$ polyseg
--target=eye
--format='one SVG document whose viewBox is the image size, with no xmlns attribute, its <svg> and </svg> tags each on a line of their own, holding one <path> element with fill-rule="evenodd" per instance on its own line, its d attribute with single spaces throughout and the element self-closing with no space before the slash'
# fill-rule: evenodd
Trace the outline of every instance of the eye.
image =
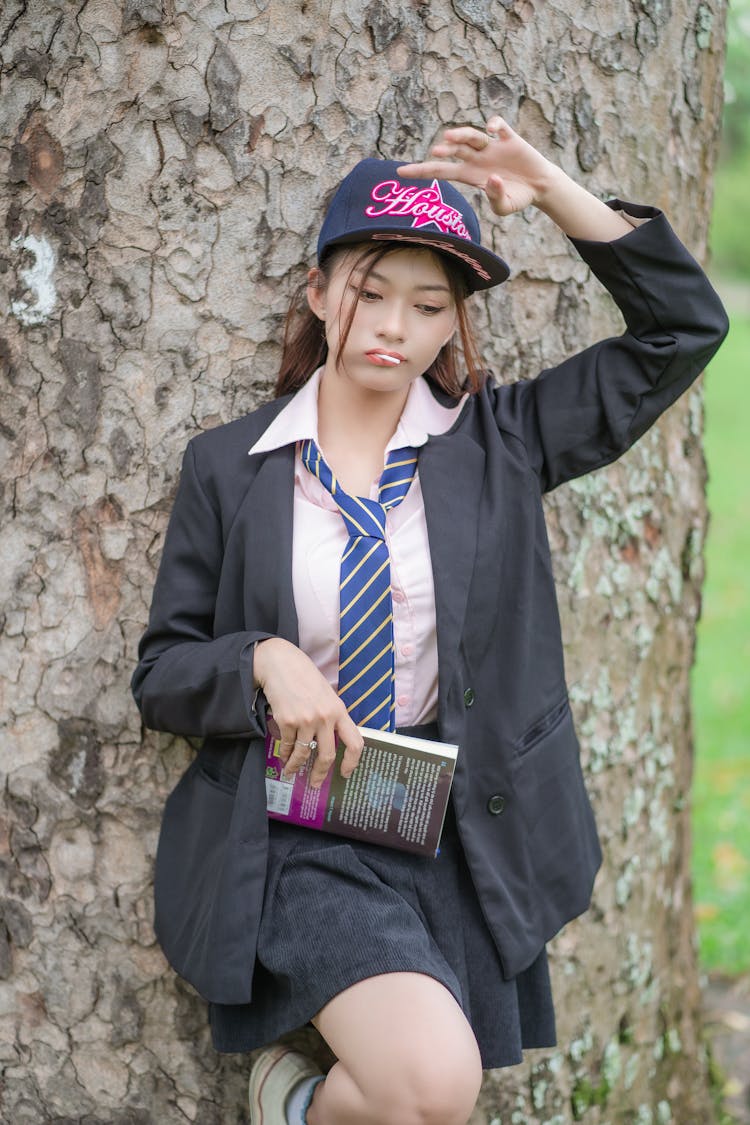
<svg viewBox="0 0 750 1125">
<path fill-rule="evenodd" d="M 444 311 L 447 306 L 436 306 L 424 304 L 416 306 L 420 311 L 429 316 L 434 316 Z"/>
<path fill-rule="evenodd" d="M 358 299 L 368 303 L 372 303 L 380 299 L 380 294 L 374 291 L 366 289 L 359 291 L 357 285 L 352 285 L 349 287 L 358 297 Z"/>
</svg>

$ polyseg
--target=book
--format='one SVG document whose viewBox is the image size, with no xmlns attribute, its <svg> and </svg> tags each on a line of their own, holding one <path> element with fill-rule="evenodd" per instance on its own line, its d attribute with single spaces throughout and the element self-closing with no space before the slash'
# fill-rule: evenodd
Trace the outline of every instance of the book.
<svg viewBox="0 0 750 1125">
<path fill-rule="evenodd" d="M 335 763 L 319 790 L 310 787 L 309 776 L 316 754 L 292 777 L 285 778 L 279 753 L 280 731 L 269 715 L 266 742 L 266 781 L 267 813 L 270 818 L 347 837 L 433 857 L 437 855 L 458 753 L 456 745 L 362 727 L 358 728 L 364 739 L 364 746 L 359 763 L 348 780 L 341 776 L 340 767 L 345 747 L 340 742 Z"/>
</svg>

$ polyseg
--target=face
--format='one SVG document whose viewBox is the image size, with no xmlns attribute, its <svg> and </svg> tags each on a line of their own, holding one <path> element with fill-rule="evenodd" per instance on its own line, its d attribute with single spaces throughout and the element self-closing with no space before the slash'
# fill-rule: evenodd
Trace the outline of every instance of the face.
<svg viewBox="0 0 750 1125">
<path fill-rule="evenodd" d="M 364 390 L 379 392 L 403 392 L 413 380 L 428 369 L 456 329 L 457 314 L 449 283 L 439 258 L 429 251 L 418 248 L 405 248 L 391 252 L 376 262 L 370 271 L 361 293 L 356 294 L 367 267 L 352 269 L 359 252 L 355 249 L 341 256 L 335 264 L 330 280 L 323 289 L 321 271 L 311 271 L 308 299 L 313 312 L 324 321 L 329 352 L 325 375 L 346 379 Z M 340 342 L 352 308 L 356 304 L 354 317 L 342 350 Z"/>
</svg>

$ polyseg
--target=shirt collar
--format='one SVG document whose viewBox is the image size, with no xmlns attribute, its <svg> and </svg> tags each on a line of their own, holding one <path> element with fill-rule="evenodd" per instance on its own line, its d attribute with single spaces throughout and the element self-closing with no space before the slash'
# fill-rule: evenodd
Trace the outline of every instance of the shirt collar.
<svg viewBox="0 0 750 1125">
<path fill-rule="evenodd" d="M 319 367 L 310 378 L 293 396 L 288 404 L 281 410 L 261 436 L 248 451 L 249 454 L 266 453 L 296 442 L 311 439 L 317 443 L 318 438 L 317 411 L 318 390 L 323 368 Z"/>
<path fill-rule="evenodd" d="M 455 405 L 447 407 L 438 402 L 433 395 L 425 378 L 420 375 L 411 385 L 407 399 L 396 429 L 385 450 L 407 446 L 418 447 L 425 444 L 430 436 L 445 433 L 455 422 L 468 396 L 466 392 Z M 320 367 L 279 413 L 260 437 L 249 450 L 248 454 L 267 453 L 287 445 L 308 439 L 318 442 L 318 417 L 317 412 L 318 392 L 323 368 Z"/>
<path fill-rule="evenodd" d="M 418 447 L 425 444 L 430 436 L 445 433 L 456 421 L 469 394 L 464 394 L 456 404 L 447 407 L 438 402 L 432 393 L 426 379 L 420 375 L 411 385 L 407 399 L 395 432 L 388 444 L 387 449 L 409 446 Z"/>
</svg>

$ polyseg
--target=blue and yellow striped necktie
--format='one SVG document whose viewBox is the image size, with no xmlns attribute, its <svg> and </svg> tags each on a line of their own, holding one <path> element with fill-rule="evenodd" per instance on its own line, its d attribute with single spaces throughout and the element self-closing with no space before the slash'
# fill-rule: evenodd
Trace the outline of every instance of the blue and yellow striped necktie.
<svg viewBox="0 0 750 1125">
<path fill-rule="evenodd" d="M 339 694 L 355 723 L 385 730 L 395 729 L 394 653 L 390 558 L 385 538 L 386 512 L 403 501 L 413 480 L 417 462 L 417 451 L 409 446 L 390 451 L 379 484 L 378 501 L 349 495 L 342 489 L 314 441 L 308 439 L 302 443 L 301 456 L 306 468 L 318 478 L 334 499 L 344 520 L 349 536 L 341 561 L 340 584 Z"/>
</svg>

